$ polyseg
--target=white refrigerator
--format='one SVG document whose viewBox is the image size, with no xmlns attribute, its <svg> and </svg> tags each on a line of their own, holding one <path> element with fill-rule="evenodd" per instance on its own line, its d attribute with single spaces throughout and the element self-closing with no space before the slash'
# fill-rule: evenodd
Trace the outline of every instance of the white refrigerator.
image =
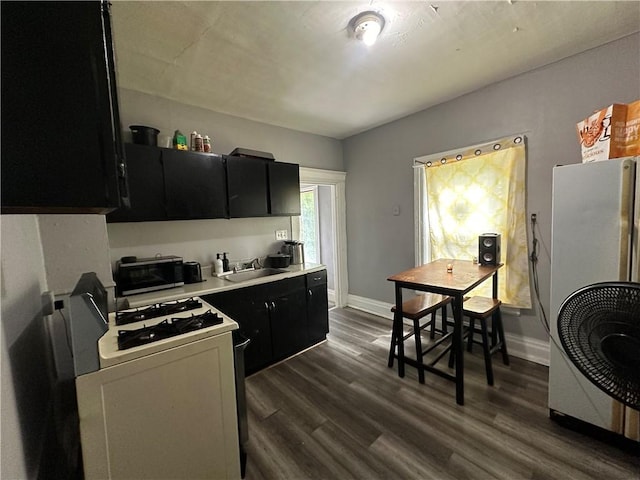
<svg viewBox="0 0 640 480">
<path fill-rule="evenodd" d="M 549 408 L 552 416 L 566 415 L 640 442 L 639 412 L 615 400 L 589 381 L 572 363 L 563 351 L 558 335 L 557 320 L 561 303 L 573 292 L 584 286 L 607 281 L 638 281 L 638 219 L 640 215 L 640 168 L 636 165 L 640 157 L 627 158 L 554 167 L 553 176 L 550 313 L 549 319 L 551 332 L 549 378 Z"/>
</svg>

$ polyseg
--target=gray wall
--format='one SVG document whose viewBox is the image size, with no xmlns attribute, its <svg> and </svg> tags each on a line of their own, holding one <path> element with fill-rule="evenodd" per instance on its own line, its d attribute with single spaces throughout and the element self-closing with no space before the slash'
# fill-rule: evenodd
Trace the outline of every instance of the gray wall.
<svg viewBox="0 0 640 480">
<path fill-rule="evenodd" d="M 634 35 L 488 87 L 345 140 L 344 155 L 347 178 L 346 188 L 349 288 L 351 294 L 386 302 L 393 303 L 393 287 L 386 279 L 390 275 L 414 265 L 413 186 L 412 158 L 480 143 L 514 133 L 525 133 L 528 139 L 527 198 L 529 213 L 537 213 L 541 246 L 539 272 L 542 302 L 549 316 L 549 272 L 552 169 L 555 164 L 581 163 L 580 151 L 576 133 L 576 123 L 598 109 L 616 102 L 627 103 L 640 98 L 640 35 Z M 524 311 L 520 318 L 507 317 L 504 330 L 542 340 L 548 338 L 536 317 L 536 311 Z M 401 215 L 392 216 L 393 205 L 400 205 Z"/>
<path fill-rule="evenodd" d="M 33 215 L 1 215 L 0 222 L 2 232 L 1 247 L 1 346 L 1 439 L 0 477 L 17 479 L 37 477 L 48 421 L 51 397 L 50 372 L 50 360 L 40 294 L 48 289 L 37 217 Z"/>
<path fill-rule="evenodd" d="M 178 103 L 173 101 L 125 89 L 118 89 L 121 123 L 125 132 L 125 141 L 130 141 L 129 125 L 142 125 L 153 126 L 161 131 L 160 135 L 172 135 L 176 129 L 188 136 L 191 131 L 209 135 L 212 140 L 212 150 L 217 153 L 228 154 L 237 146 L 272 153 L 277 161 L 299 164 L 304 167 L 343 171 L 342 145 L 339 140 L 269 125 Z"/>
</svg>

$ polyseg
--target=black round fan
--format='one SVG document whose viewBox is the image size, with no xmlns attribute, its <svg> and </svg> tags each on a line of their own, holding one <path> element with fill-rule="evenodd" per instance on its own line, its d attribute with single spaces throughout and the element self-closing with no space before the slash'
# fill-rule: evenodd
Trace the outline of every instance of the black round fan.
<svg viewBox="0 0 640 480">
<path fill-rule="evenodd" d="M 603 282 L 584 287 L 572 293 L 561 305 L 557 323 L 559 337 L 563 347 L 572 362 L 592 383 L 617 400 L 632 408 L 640 409 L 640 283 L 630 282 Z"/>
</svg>

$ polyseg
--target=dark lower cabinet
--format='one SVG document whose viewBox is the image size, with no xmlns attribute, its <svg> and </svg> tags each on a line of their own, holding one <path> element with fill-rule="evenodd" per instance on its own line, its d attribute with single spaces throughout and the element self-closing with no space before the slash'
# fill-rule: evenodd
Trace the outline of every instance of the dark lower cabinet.
<svg viewBox="0 0 640 480">
<path fill-rule="evenodd" d="M 241 333 L 251 341 L 245 351 L 245 366 L 246 374 L 250 374 L 298 352 L 325 339 L 328 331 L 328 310 L 326 288 L 326 271 L 322 273 L 308 274 L 263 284 L 203 296 L 204 300 L 225 313 L 239 324 Z M 319 276 L 324 279 L 324 284 L 314 279 Z"/>
<path fill-rule="evenodd" d="M 318 272 L 311 273 L 306 275 L 307 297 L 307 317 L 309 341 L 310 345 L 323 341 L 329 331 L 328 312 L 327 271 L 323 270 Z"/>
<path fill-rule="evenodd" d="M 277 295 L 269 300 L 271 329 L 271 340 L 273 348 L 274 360 L 279 360 L 296 353 L 302 350 L 308 346 L 308 334 L 306 312 L 305 278 L 301 276 L 287 280 L 286 292 L 276 291 Z"/>
<path fill-rule="evenodd" d="M 244 351 L 245 359 L 245 373 L 249 375 L 269 365 L 273 359 L 273 352 L 271 342 L 270 317 L 268 307 L 262 299 L 262 286 L 245 288 L 203 296 L 204 300 L 214 306 L 233 319 L 239 324 L 239 332 L 251 341 Z"/>
</svg>

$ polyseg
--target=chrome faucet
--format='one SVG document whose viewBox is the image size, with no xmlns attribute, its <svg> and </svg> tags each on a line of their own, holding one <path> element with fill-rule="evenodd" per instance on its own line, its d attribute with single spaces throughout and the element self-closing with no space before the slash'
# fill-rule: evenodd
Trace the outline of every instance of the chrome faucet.
<svg viewBox="0 0 640 480">
<path fill-rule="evenodd" d="M 249 269 L 250 268 L 258 269 L 262 268 L 262 265 L 261 265 L 258 257 L 256 257 L 247 264 Z"/>
<path fill-rule="evenodd" d="M 248 262 L 240 264 L 240 263 L 236 264 L 233 268 L 234 273 L 252 269 L 258 269 L 262 268 L 262 264 L 261 266 L 258 256 L 252 260 Z"/>
</svg>

